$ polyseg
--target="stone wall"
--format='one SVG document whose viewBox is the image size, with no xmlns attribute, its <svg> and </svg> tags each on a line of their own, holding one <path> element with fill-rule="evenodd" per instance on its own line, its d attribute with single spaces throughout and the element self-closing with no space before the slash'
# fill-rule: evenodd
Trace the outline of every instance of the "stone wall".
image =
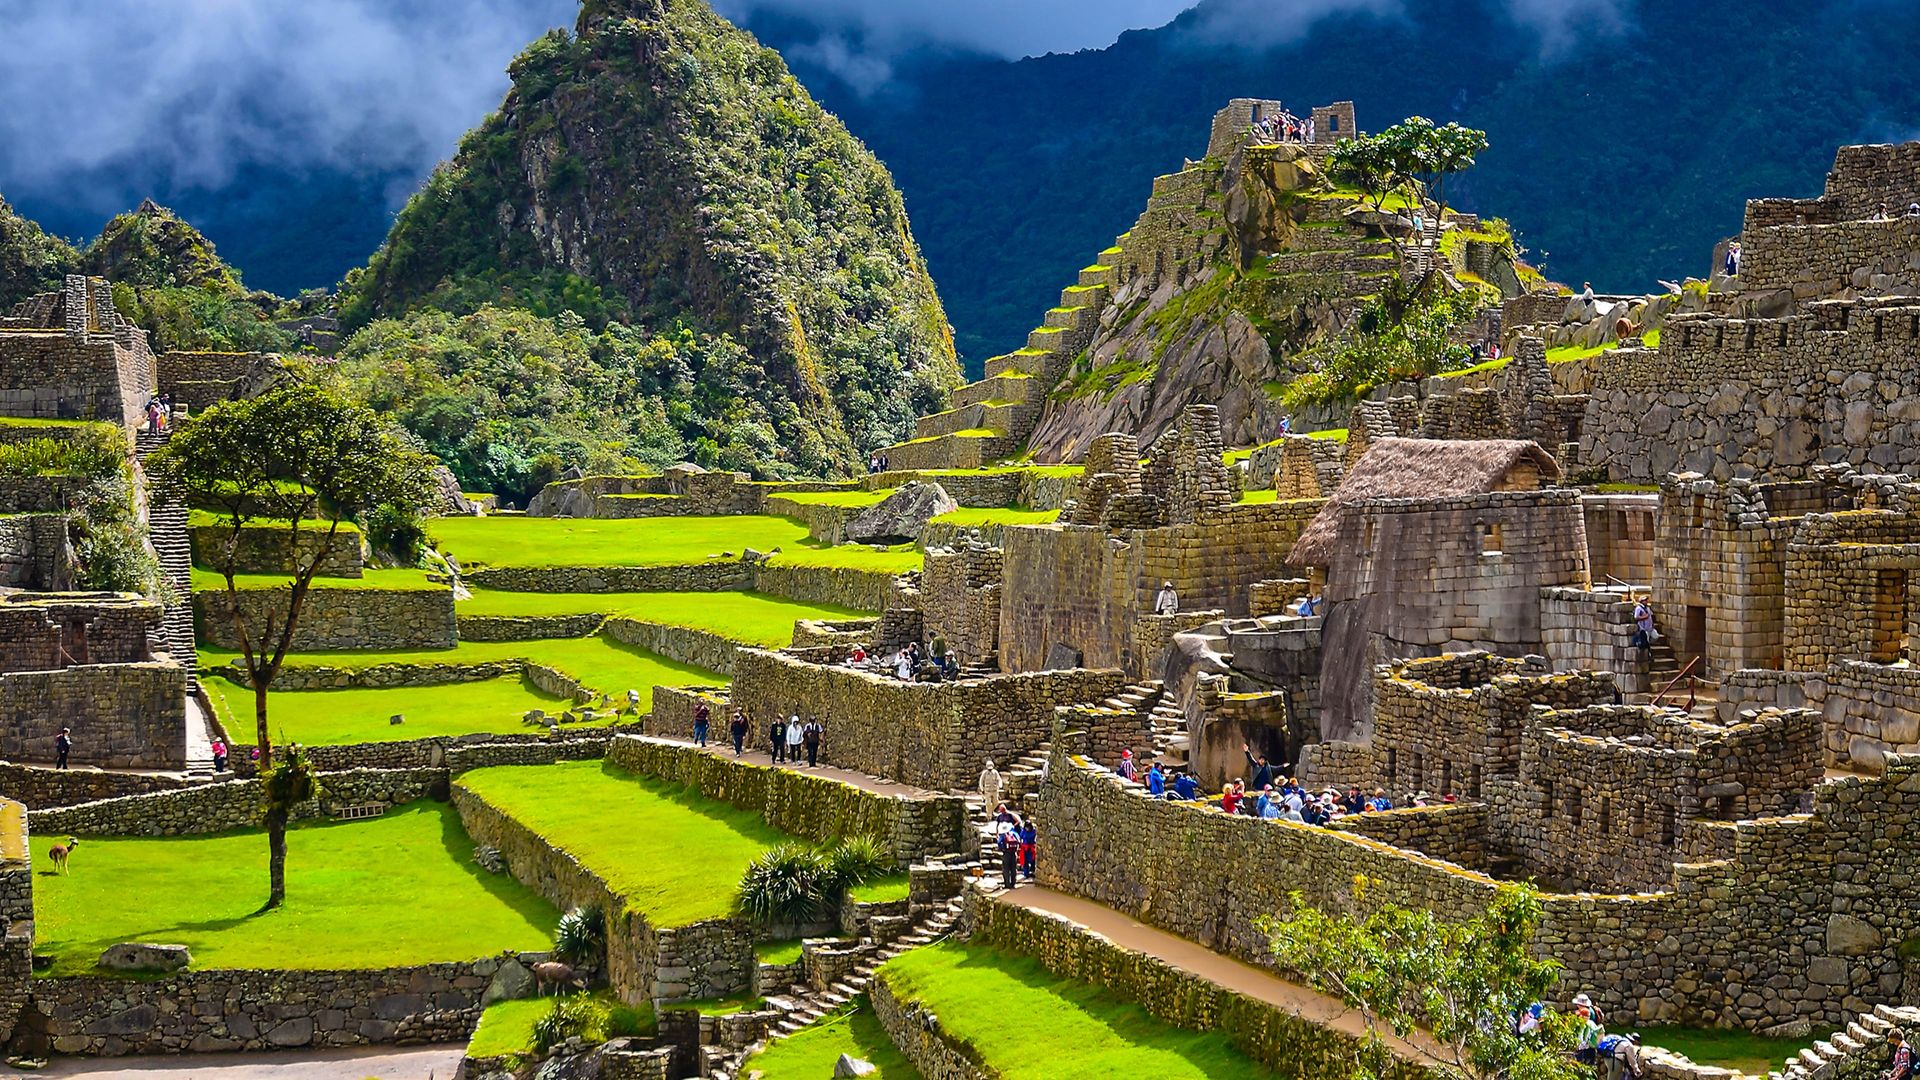
<svg viewBox="0 0 1920 1080">
<path fill-rule="evenodd" d="M 1920 609 L 1915 604 L 1912 578 L 1920 574 L 1920 516 L 1892 510 L 1858 510 L 1846 513 L 1807 515 L 1793 532 L 1786 549 L 1784 591 L 1783 668 L 1796 671 L 1819 671 L 1845 659 L 1893 663 L 1907 658 Z"/>
<path fill-rule="evenodd" d="M 47 671 L 17 671 L 0 674 L 0 756 L 12 761 L 55 762 L 54 742 L 62 725 L 73 728 L 71 763 L 109 768 L 178 769 L 186 767 L 186 669 L 169 662 L 82 665 Z"/>
<path fill-rule="evenodd" d="M 444 1043 L 465 1040 L 479 1020 L 482 996 L 504 961 L 499 956 L 470 961 L 374 970 L 187 970 L 151 980 L 90 976 L 34 979 L 30 1009 L 21 1017 L 20 1032 L 28 1047 L 78 1055 L 172 1054 L 194 1052 L 335 1047 L 396 1043 Z"/>
<path fill-rule="evenodd" d="M 1554 666 L 1562 670 L 1611 672 L 1622 695 L 1650 694 L 1661 688 L 1652 685 L 1650 653 L 1631 645 L 1635 628 L 1632 602 L 1621 592 L 1594 591 L 1573 587 L 1550 587 L 1542 590 L 1541 601 L 1542 650 Z"/>
<path fill-rule="evenodd" d="M 868 996 L 876 1018 L 892 1041 L 924 1080 L 992 1080 L 997 1074 L 976 1063 L 981 1057 L 980 1052 L 942 1029 L 934 1015 L 921 1004 L 896 994 L 884 967 L 876 971 L 868 987 Z"/>
<path fill-rule="evenodd" d="M 1382 812 L 1371 812 L 1334 819 L 1327 827 L 1334 831 L 1368 837 L 1391 846 L 1455 864 L 1466 869 L 1484 871 L 1488 869 L 1490 852 L 1487 841 L 1489 811 L 1484 803 L 1461 802 L 1456 804 L 1400 808 Z"/>
<path fill-rule="evenodd" d="M 295 572 L 295 558 L 303 566 L 318 557 L 319 576 L 361 578 L 366 554 L 363 536 L 350 524 L 345 524 L 329 539 L 324 528 L 302 528 L 296 550 L 286 528 L 261 525 L 241 528 L 234 547 L 233 568 L 240 573 L 288 574 Z M 226 546 L 234 531 L 226 524 L 192 526 L 188 531 L 196 564 L 224 569 L 227 559 Z"/>
<path fill-rule="evenodd" d="M 156 363 L 159 392 L 169 396 L 175 406 L 187 406 L 194 415 L 221 401 L 256 395 L 270 388 L 284 376 L 286 369 L 278 354 L 231 352 L 194 352 L 170 351 L 160 355 Z"/>
<path fill-rule="evenodd" d="M 41 595 L 26 593 L 0 599 L 0 672 L 52 670 L 79 664 L 120 664 L 151 660 L 150 638 L 160 627 L 164 611 L 159 603 L 134 594 L 96 593 Z"/>
<path fill-rule="evenodd" d="M 1003 560 L 1000 548 L 965 539 L 952 548 L 928 550 L 921 587 L 925 634 L 944 638 L 948 648 L 954 650 L 969 661 L 994 654 L 998 647 Z"/>
<path fill-rule="evenodd" d="M 15 1029 L 17 1019 L 27 1004 L 34 982 L 31 971 L 33 928 L 32 872 L 26 809 L 20 802 L 0 798 L 0 1046 L 10 1039 Z"/>
<path fill-rule="evenodd" d="M 750 586 L 752 590 L 806 603 L 837 606 L 862 611 L 879 611 L 885 609 L 895 574 L 891 572 L 850 567 L 797 566 L 775 563 L 754 565 Z"/>
<path fill-rule="evenodd" d="M 1660 504 L 1659 496 L 1654 494 L 1619 494 L 1615 495 L 1584 495 L 1581 500 L 1585 519 L 1591 575 L 1596 583 L 1605 584 L 1609 578 L 1635 585 L 1649 585 L 1654 579 L 1656 523 Z"/>
<path fill-rule="evenodd" d="M 934 790 L 970 789 L 976 782 L 985 758 L 1010 762 L 1050 737 L 1055 706 L 1098 701 L 1118 691 L 1127 682 L 1124 673 L 1114 669 L 1045 671 L 942 683 L 906 683 L 868 671 L 810 662 L 778 652 L 742 648 L 737 655 L 731 703 L 745 711 L 755 730 L 764 730 L 775 716 L 800 715 L 804 721 L 817 718 L 826 726 L 821 758 L 830 764 Z"/>
<path fill-rule="evenodd" d="M 1821 715 L 1822 760 L 1827 767 L 1876 773 L 1882 769 L 1887 754 L 1920 754 L 1920 668 L 1845 660 L 1822 672 L 1741 671 L 1723 681 L 1719 709 L 1724 723 L 1742 710 L 1767 707 L 1812 709 Z"/>
<path fill-rule="evenodd" d="M 1895 757 L 1885 778 L 1833 781 L 1818 789 L 1810 815 L 1738 822 L 1727 861 L 1678 865 L 1666 891 L 1625 895 L 1547 894 L 1536 949 L 1565 963 L 1562 985 L 1586 990 L 1621 1025 L 1662 1023 L 1719 1024 L 1757 1030 L 1785 1024 L 1837 1025 L 1862 1005 L 1898 1000 L 1904 981 L 1897 946 L 1920 929 L 1920 885 L 1906 869 L 1914 861 L 1920 806 L 1920 761 Z M 1155 800 L 1057 754 L 1039 800 L 1038 880 L 1252 963 L 1266 963 L 1267 946 L 1254 921 L 1284 908 L 1288 892 L 1299 890 L 1315 905 L 1341 905 L 1356 874 L 1375 879 L 1369 895 L 1459 918 L 1483 909 L 1498 884 L 1482 874 L 1361 837 L 1305 825 L 1226 816 L 1196 806 Z M 1205 867 L 1209 880 L 1235 881 L 1233 890 L 1194 888 L 1195 867 Z"/>
<path fill-rule="evenodd" d="M 876 794 L 840 781 L 788 769 L 755 765 L 661 740 L 625 735 L 614 738 L 606 756 L 609 763 L 639 775 L 653 777 L 696 791 L 704 797 L 760 814 L 771 827 L 821 843 L 861 834 L 883 841 L 902 864 L 960 851 L 967 836 L 967 808 L 963 797 L 944 795 L 916 799 Z M 716 709 L 715 732 L 724 730 L 724 712 Z"/>
<path fill-rule="evenodd" d="M 41 330 L 3 332 L 0 349 L 7 362 L 0 366 L 0 415 L 28 418 L 81 419 L 111 421 L 132 432 L 141 422 L 143 407 L 158 383 L 146 333 L 126 321 L 113 306 L 111 290 L 105 280 L 69 276 L 61 292 L 46 309 L 49 316 Z"/>
<path fill-rule="evenodd" d="M 451 589 L 312 588 L 306 594 L 291 645 L 295 651 L 339 649 L 446 649 L 458 643 L 455 604 Z M 201 590 L 194 594 L 197 630 L 202 640 L 219 648 L 238 649 L 239 641 L 232 622 L 233 606 L 225 590 Z M 247 624 L 256 637 L 269 614 L 283 618 L 287 602 L 285 589 L 242 589 L 238 595 Z"/>
<path fill-rule="evenodd" d="M 1010 527 L 1003 534 L 1005 572 L 999 631 L 1003 669 L 1026 672 L 1047 667 L 1049 653 L 1059 644 L 1078 652 L 1087 666 L 1129 666 L 1136 647 L 1127 631 L 1149 611 L 1163 582 L 1173 581 L 1182 610 L 1219 610 L 1231 615 L 1247 615 L 1250 590 L 1256 582 L 1299 575 L 1283 558 L 1322 503 L 1310 500 L 1287 503 L 1233 505 L 1206 515 L 1199 522 L 1112 533 L 1098 526 L 1056 525 Z"/>
<path fill-rule="evenodd" d="M 67 516 L 63 513 L 32 513 L 0 517 L 0 586 L 33 590 L 63 590 L 72 588 L 75 565 L 75 555 L 69 542 Z"/>
<path fill-rule="evenodd" d="M 603 636 L 640 648 L 675 661 L 727 676 L 732 676 L 737 643 L 716 633 L 679 626 L 649 622 L 627 617 L 607 619 L 601 629 Z"/>
<path fill-rule="evenodd" d="M 717 559 L 697 564 L 644 567 L 507 567 L 474 569 L 463 574 L 463 581 L 471 586 L 509 591 L 540 592 L 619 592 L 636 591 L 691 592 L 749 589 L 753 586 L 752 567 L 739 561 Z"/>
<path fill-rule="evenodd" d="M 82 476 L 42 476 L 0 478 L 0 514 L 33 513 L 65 513 L 76 504 L 82 495 L 94 486 L 94 481 Z"/>
<path fill-rule="evenodd" d="M 601 613 L 543 616 L 492 616 L 459 614 L 456 604 L 458 638 L 462 641 L 525 641 L 561 638 L 576 638 L 588 636 L 599 630 L 605 616 Z"/>
<path fill-rule="evenodd" d="M 45 833 L 91 836 L 173 836 L 209 834 L 260 825 L 263 796 L 261 781 L 232 779 L 175 790 L 119 797 L 65 807 L 32 810 L 28 815 L 32 828 Z M 443 769 L 403 769 L 395 770 L 360 770 L 321 774 L 322 797 L 297 806 L 293 816 L 295 821 L 333 815 L 340 807 L 374 805 L 395 806 L 428 796 L 446 777 Z"/>
<path fill-rule="evenodd" d="M 105 771 L 92 768 L 57 769 L 50 767 L 0 761 L 0 791 L 31 808 L 44 809 L 70 806 L 106 799 L 181 789 L 187 782 L 174 775 L 141 772 Z"/>
</svg>

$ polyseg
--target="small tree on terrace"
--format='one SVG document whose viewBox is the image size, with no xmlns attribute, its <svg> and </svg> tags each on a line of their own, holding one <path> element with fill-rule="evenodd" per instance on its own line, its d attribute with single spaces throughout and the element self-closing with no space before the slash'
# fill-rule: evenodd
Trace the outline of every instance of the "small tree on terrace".
<svg viewBox="0 0 1920 1080">
<path fill-rule="evenodd" d="M 1398 174 L 1420 178 L 1438 205 L 1438 220 L 1444 220 L 1447 206 L 1444 187 L 1447 176 L 1467 170 L 1488 146 L 1487 133 L 1451 122 L 1445 125 L 1437 125 L 1429 119 L 1415 115 L 1382 132 L 1379 137 L 1385 146 L 1385 154 Z"/>
<path fill-rule="evenodd" d="M 220 403 L 184 425 L 147 462 L 157 481 L 180 488 L 192 504 L 213 509 L 219 521 L 221 541 L 199 555 L 224 577 L 232 627 L 254 695 L 259 765 L 269 787 L 270 892 L 265 909 L 284 901 L 285 828 L 291 804 L 279 797 L 311 792 L 305 759 L 296 755 L 288 761 L 289 774 L 276 779 L 268 715 L 268 690 L 286 658 L 313 581 L 343 525 L 379 505 L 416 512 L 430 504 L 432 460 L 414 441 L 331 385 L 303 379 L 250 399 Z M 284 530 L 289 576 L 285 588 L 247 591 L 244 604 L 237 582 L 244 536 L 251 527 Z"/>
<path fill-rule="evenodd" d="M 1517 1034 L 1515 1020 L 1522 1010 L 1544 999 L 1560 977 L 1557 961 L 1533 959 L 1527 948 L 1544 910 L 1537 894 L 1527 886 L 1502 886 L 1484 912 L 1458 924 L 1442 921 L 1429 911 L 1379 904 L 1359 915 L 1324 913 L 1294 892 L 1289 914 L 1260 924 L 1280 965 L 1303 975 L 1314 987 L 1338 997 L 1363 1016 L 1369 1035 L 1349 1075 L 1356 1080 L 1374 1080 L 1389 1073 L 1392 1059 L 1381 1038 L 1382 1028 L 1401 1038 L 1413 1037 L 1444 1069 L 1469 1080 L 1578 1080 L 1591 1074 L 1571 1060 L 1575 1029 L 1571 1018 L 1548 1011 L 1538 1033 Z M 1355 904 L 1367 909 L 1366 879 L 1359 878 L 1354 889 Z"/>
<path fill-rule="evenodd" d="M 1335 178 L 1350 185 L 1373 202 L 1376 210 L 1382 209 L 1386 198 L 1406 180 L 1399 168 L 1395 148 L 1380 135 L 1363 135 L 1336 143 L 1329 156 L 1329 170 Z"/>
</svg>

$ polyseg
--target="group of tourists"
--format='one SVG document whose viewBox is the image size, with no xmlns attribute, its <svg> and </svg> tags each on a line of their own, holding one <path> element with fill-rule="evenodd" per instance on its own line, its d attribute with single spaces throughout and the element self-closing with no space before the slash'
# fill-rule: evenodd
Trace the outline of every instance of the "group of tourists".
<svg viewBox="0 0 1920 1080">
<path fill-rule="evenodd" d="M 170 394 L 151 395 L 145 407 L 146 430 L 153 433 L 165 432 L 169 427 L 172 408 Z"/>
<path fill-rule="evenodd" d="M 889 464 L 889 456 L 883 451 L 876 451 L 870 455 L 868 463 L 869 472 L 875 474 L 887 471 Z"/>
<path fill-rule="evenodd" d="M 1316 792 L 1308 789 L 1295 777 L 1281 775 L 1264 756 L 1254 753 L 1248 744 L 1242 744 L 1250 770 L 1251 781 L 1238 777 L 1227 782 L 1219 792 L 1218 807 L 1226 814 L 1321 825 L 1345 816 L 1395 809 L 1395 803 L 1382 788 L 1374 788 L 1370 796 L 1356 786 L 1350 786 L 1344 795 L 1331 786 Z M 1131 750 L 1123 750 L 1113 772 L 1124 780 L 1144 786 L 1151 798 L 1204 803 L 1213 801 L 1190 770 L 1184 767 L 1164 768 L 1157 759 L 1141 772 Z M 1455 802 L 1456 797 L 1448 792 L 1437 798 L 1424 791 L 1408 795 L 1402 806 L 1446 805 Z"/>
<path fill-rule="evenodd" d="M 1590 1066 L 1604 1066 L 1608 1080 L 1620 1080 L 1624 1077 L 1639 1078 L 1647 1074 L 1641 1058 L 1638 1036 L 1633 1034 L 1618 1035 L 1607 1032 L 1602 1012 L 1584 992 L 1573 998 L 1574 1013 L 1578 1020 L 1575 1057 L 1577 1061 Z M 1522 1014 L 1517 1030 L 1523 1037 L 1538 1029 L 1540 1006 L 1536 1005 Z"/>
<path fill-rule="evenodd" d="M 784 719 L 776 717 L 768 727 L 767 748 L 772 763 L 799 766 L 804 755 L 806 767 L 817 767 L 824 738 L 824 725 L 816 718 L 804 722 L 795 714 Z M 736 708 L 732 715 L 729 734 L 736 758 L 744 753 L 752 728 L 743 710 Z M 696 745 L 706 746 L 707 719 L 705 702 L 696 705 L 694 726 Z"/>
<path fill-rule="evenodd" d="M 1001 802 L 995 804 L 992 819 L 996 846 L 1001 857 L 1002 887 L 1008 889 L 1015 888 L 1019 880 L 1033 880 L 1037 829 L 1031 817 L 1024 818 Z"/>
<path fill-rule="evenodd" d="M 891 675 L 903 682 L 943 682 L 958 679 L 960 671 L 959 654 L 938 637 L 925 646 L 917 642 L 911 642 L 897 650 L 891 657 L 878 660 L 861 645 L 855 645 L 845 660 L 845 666 L 873 670 Z"/>
<path fill-rule="evenodd" d="M 1309 143 L 1314 140 L 1315 126 L 1312 117 L 1302 118 L 1294 116 L 1291 112 L 1283 110 L 1278 114 L 1266 116 L 1252 122 L 1250 133 L 1254 141 L 1265 143 Z"/>
<path fill-rule="evenodd" d="M 1737 241 L 1729 243 L 1722 268 L 1726 277 L 1737 277 L 1740 271 L 1741 255 L 1741 244 Z"/>
</svg>

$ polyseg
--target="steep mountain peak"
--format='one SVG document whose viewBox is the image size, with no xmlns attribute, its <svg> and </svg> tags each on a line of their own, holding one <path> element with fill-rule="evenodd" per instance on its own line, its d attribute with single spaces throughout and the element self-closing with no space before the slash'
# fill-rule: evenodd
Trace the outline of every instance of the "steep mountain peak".
<svg viewBox="0 0 1920 1080">
<path fill-rule="evenodd" d="M 585 316 L 662 327 L 681 325 L 739 340 L 757 363 L 757 371 L 695 373 L 715 412 L 736 411 L 776 432 L 793 472 L 845 471 L 867 450 L 904 435 L 917 412 L 938 405 L 959 376 L 950 331 L 907 221 L 904 205 L 885 168 L 799 85 L 780 58 L 696 0 L 590 0 L 582 9 L 574 36 L 554 32 L 535 41 L 509 67 L 513 83 L 500 109 L 465 138 L 458 153 L 407 206 L 366 270 L 348 280 L 342 314 L 350 326 L 424 306 L 460 312 L 505 298 L 541 311 L 571 309 Z"/>
<path fill-rule="evenodd" d="M 219 291 L 242 291 L 239 273 L 219 257 L 212 242 L 175 212 L 147 198 L 132 211 L 113 217 L 85 253 L 86 272 L 122 284 L 143 287 L 169 286 L 213 289 Z"/>
</svg>

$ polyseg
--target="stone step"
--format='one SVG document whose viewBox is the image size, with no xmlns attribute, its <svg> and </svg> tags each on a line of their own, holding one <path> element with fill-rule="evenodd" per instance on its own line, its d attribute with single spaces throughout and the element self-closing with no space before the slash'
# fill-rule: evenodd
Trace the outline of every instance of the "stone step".
<svg viewBox="0 0 1920 1080">
<path fill-rule="evenodd" d="M 1043 326 L 1068 330 L 1077 330 L 1085 325 L 1091 309 L 1083 305 L 1067 307 L 1057 307 L 1045 312 Z"/>
<path fill-rule="evenodd" d="M 1069 329 L 1059 327 L 1043 326 L 1030 331 L 1026 348 L 1038 350 L 1052 354 L 1062 354 L 1070 351 L 1070 344 L 1075 336 Z"/>
<path fill-rule="evenodd" d="M 1104 284 L 1087 285 L 1079 284 L 1062 290 L 1059 306 L 1063 308 L 1084 307 L 1096 315 L 1104 309 L 1110 301 L 1110 289 Z"/>
<path fill-rule="evenodd" d="M 1080 269 L 1077 279 L 1078 286 L 1085 287 L 1111 286 L 1114 272 L 1111 267 L 1100 263 L 1096 263 Z"/>
</svg>

